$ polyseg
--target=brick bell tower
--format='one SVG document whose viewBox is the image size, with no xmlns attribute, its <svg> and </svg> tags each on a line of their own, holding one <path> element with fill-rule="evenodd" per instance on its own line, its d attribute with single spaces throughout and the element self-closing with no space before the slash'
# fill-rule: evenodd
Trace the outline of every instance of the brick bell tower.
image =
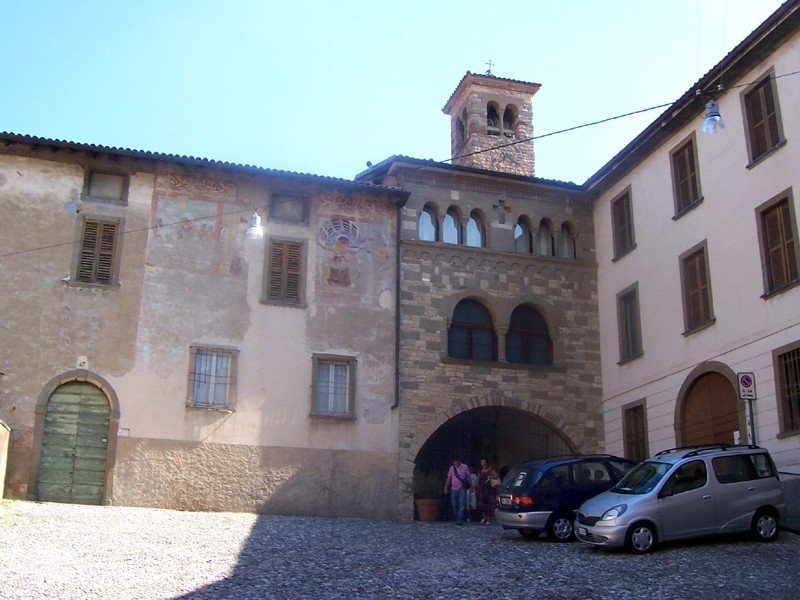
<svg viewBox="0 0 800 600">
<path fill-rule="evenodd" d="M 443 109 L 444 113 L 451 117 L 451 156 L 453 164 L 533 177 L 535 172 L 534 150 L 533 146 L 532 97 L 540 89 L 540 84 L 525 82 L 488 75 L 478 75 L 467 71 Z M 512 145 L 506 145 L 519 140 L 531 140 Z M 480 152 L 491 148 L 498 148 L 487 152 Z"/>
</svg>

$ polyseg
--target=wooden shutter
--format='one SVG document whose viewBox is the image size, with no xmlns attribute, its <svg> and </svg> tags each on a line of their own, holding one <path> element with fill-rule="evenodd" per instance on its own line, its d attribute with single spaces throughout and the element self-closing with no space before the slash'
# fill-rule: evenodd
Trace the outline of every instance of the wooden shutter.
<svg viewBox="0 0 800 600">
<path fill-rule="evenodd" d="M 295 303 L 300 303 L 302 298 L 303 254 L 303 243 L 283 240 L 271 240 L 270 246 L 269 267 L 267 275 L 267 285 L 266 300 L 281 301 Z"/>
<path fill-rule="evenodd" d="M 773 290 L 790 282 L 798 276 L 797 265 L 788 199 L 784 198 L 779 203 L 763 213 L 762 218 L 769 290 Z"/>
<path fill-rule="evenodd" d="M 613 205 L 613 223 L 616 254 L 619 255 L 632 247 L 633 243 L 633 237 L 631 217 L 630 196 L 626 193 L 615 201 Z"/>
<path fill-rule="evenodd" d="M 114 274 L 115 255 L 118 231 L 118 223 L 114 221 L 100 221 L 88 219 L 84 221 L 77 275 L 77 280 L 81 282 L 105 285 L 111 285 L 114 280 Z"/>
<path fill-rule="evenodd" d="M 684 285 L 686 301 L 687 321 L 687 329 L 691 329 L 707 321 L 710 317 L 710 304 L 704 251 L 701 250 L 684 259 Z"/>
</svg>

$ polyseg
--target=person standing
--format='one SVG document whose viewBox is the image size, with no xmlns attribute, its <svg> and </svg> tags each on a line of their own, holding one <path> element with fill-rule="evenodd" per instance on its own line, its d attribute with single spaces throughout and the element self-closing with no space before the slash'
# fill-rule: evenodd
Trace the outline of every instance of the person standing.
<svg viewBox="0 0 800 600">
<path fill-rule="evenodd" d="M 461 526 L 466 518 L 467 496 L 469 485 L 469 471 L 467 465 L 462 464 L 461 460 L 456 457 L 448 471 L 444 489 L 444 492 L 450 494 L 451 504 L 454 515 L 456 519 L 457 525 Z"/>
<path fill-rule="evenodd" d="M 478 505 L 483 517 L 480 523 L 486 525 L 491 524 L 495 512 L 496 492 L 499 482 L 497 473 L 495 469 L 491 467 L 486 459 L 482 459 L 480 465 L 478 487 Z"/>
</svg>

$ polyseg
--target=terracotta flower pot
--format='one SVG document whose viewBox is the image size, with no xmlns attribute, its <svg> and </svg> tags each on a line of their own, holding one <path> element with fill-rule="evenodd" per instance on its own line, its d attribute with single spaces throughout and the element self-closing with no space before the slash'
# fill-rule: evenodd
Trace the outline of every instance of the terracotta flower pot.
<svg viewBox="0 0 800 600">
<path fill-rule="evenodd" d="M 436 521 L 440 510 L 441 500 L 439 499 L 418 499 L 415 501 L 417 508 L 418 515 L 420 521 Z"/>
</svg>

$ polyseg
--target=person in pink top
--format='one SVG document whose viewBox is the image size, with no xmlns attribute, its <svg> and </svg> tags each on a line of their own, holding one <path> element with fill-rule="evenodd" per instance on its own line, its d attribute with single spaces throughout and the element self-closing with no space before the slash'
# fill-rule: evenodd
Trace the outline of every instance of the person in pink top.
<svg viewBox="0 0 800 600">
<path fill-rule="evenodd" d="M 444 488 L 444 492 L 450 494 L 451 504 L 457 525 L 461 526 L 466 518 L 466 512 L 467 494 L 470 484 L 470 476 L 468 466 L 461 463 L 461 459 L 454 459 L 451 467 L 449 468 Z"/>
</svg>

